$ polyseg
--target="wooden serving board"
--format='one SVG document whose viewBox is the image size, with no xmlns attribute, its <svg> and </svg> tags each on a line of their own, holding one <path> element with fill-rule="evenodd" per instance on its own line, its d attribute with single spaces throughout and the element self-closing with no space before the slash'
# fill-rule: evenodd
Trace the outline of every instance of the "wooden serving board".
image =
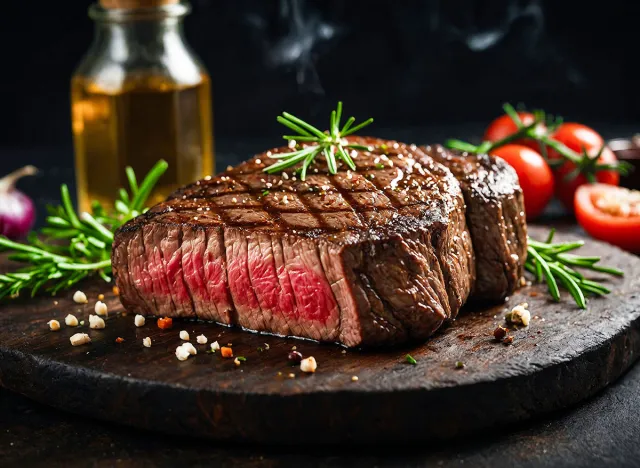
<svg viewBox="0 0 640 468">
<path fill-rule="evenodd" d="M 152 318 L 142 328 L 135 328 L 132 315 L 126 315 L 108 286 L 96 280 L 81 286 L 91 302 L 81 307 L 71 301 L 72 291 L 58 298 L 42 297 L 3 303 L 0 315 L 0 384 L 36 400 L 75 413 L 152 430 L 218 439 L 283 443 L 402 442 L 439 440 L 507 423 L 571 405 L 589 397 L 620 376 L 640 356 L 640 259 L 603 243 L 588 241 L 581 253 L 602 255 L 603 262 L 624 269 L 626 277 L 608 281 L 614 290 L 607 298 L 590 299 L 588 311 L 580 311 L 566 295 L 561 303 L 551 302 L 542 284 L 523 288 L 504 305 L 463 312 L 457 321 L 426 342 L 400 348 L 370 351 L 345 350 L 338 346 L 250 333 L 201 322 L 175 320 L 173 330 L 159 330 Z M 510 345 L 495 342 L 492 333 L 508 307 L 528 301 L 533 318 L 529 327 L 512 331 L 515 341 Z M 210 347 L 194 343 L 200 333 L 224 345 L 232 342 L 235 355 L 247 357 L 240 367 L 216 354 L 204 352 Z M 104 330 L 89 330 L 88 317 L 99 293 L 105 293 L 111 313 Z M 305 356 L 314 355 L 319 365 L 316 374 L 304 374 L 286 360 L 293 345 Z M 173 353 L 181 342 L 178 333 L 186 329 L 199 354 L 181 363 Z M 68 337 L 82 331 L 93 337 L 90 344 L 72 348 Z M 64 327 L 66 313 L 75 313 L 86 325 L 76 328 Z M 64 324 L 59 332 L 49 332 L 46 322 L 54 318 Z M 542 239 L 547 229 L 531 228 L 532 235 Z M 151 348 L 142 347 L 142 339 L 148 336 L 154 341 Z M 404 362 L 408 352 L 417 360 L 416 366 Z M 456 369 L 457 361 L 464 363 L 464 368 Z"/>
</svg>

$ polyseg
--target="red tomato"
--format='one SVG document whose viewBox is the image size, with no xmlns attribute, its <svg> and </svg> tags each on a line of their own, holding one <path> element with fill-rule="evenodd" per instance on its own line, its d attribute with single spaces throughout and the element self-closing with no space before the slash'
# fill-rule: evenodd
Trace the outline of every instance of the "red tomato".
<svg viewBox="0 0 640 468">
<path fill-rule="evenodd" d="M 563 123 L 553 135 L 553 139 L 562 143 L 570 149 L 580 154 L 586 149 L 588 156 L 595 157 L 604 143 L 602 137 L 596 132 L 590 128 L 577 123 Z M 589 182 L 582 173 L 570 181 L 566 181 L 565 177 L 577 167 L 572 162 L 566 162 L 559 167 L 555 169 L 556 177 L 556 195 L 567 209 L 571 211 L 574 205 L 574 195 L 577 188 Z M 593 173 L 598 182 L 613 185 L 619 185 L 619 173 L 611 170 L 599 170 Z M 609 148 L 605 148 L 597 162 L 607 164 L 616 163 L 617 159 L 614 154 Z M 562 158 L 556 151 L 549 149 L 548 154 L 550 160 Z"/>
<path fill-rule="evenodd" d="M 576 217 L 581 226 L 593 237 L 610 243 L 633 252 L 640 252 L 640 191 L 626 189 L 606 184 L 587 184 L 578 188 L 575 195 L 574 206 Z"/>
<path fill-rule="evenodd" d="M 484 136 L 484 141 L 489 141 L 494 142 L 502 139 L 514 133 L 518 130 L 518 127 L 510 116 L 505 114 L 492 121 L 486 130 Z M 517 113 L 524 126 L 532 124 L 535 118 L 533 114 L 525 112 L 519 112 Z M 523 139 L 512 142 L 514 143 L 527 146 L 536 151 L 539 151 L 539 146 L 537 142 Z M 539 124 L 541 128 L 545 128 L 543 124 Z"/>
<path fill-rule="evenodd" d="M 540 154 L 525 146 L 520 145 L 510 144 L 498 148 L 492 151 L 493 155 L 501 157 L 510 165 L 515 169 L 519 179 L 520 185 L 523 191 L 526 215 L 529 220 L 536 218 L 541 214 L 553 195 L 554 191 L 554 181 L 553 174 L 547 163 Z"/>
</svg>

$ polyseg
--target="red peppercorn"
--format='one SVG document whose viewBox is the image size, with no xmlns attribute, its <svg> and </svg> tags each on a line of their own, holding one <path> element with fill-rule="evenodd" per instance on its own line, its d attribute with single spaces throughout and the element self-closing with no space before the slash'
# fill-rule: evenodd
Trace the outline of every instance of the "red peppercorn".
<svg viewBox="0 0 640 468">
<path fill-rule="evenodd" d="M 493 334 L 496 341 L 502 341 L 506 336 L 508 331 L 505 327 L 499 326 L 494 330 Z"/>
<path fill-rule="evenodd" d="M 297 351 L 291 351 L 288 355 L 288 360 L 295 364 L 300 363 L 303 357 L 301 353 Z"/>
</svg>

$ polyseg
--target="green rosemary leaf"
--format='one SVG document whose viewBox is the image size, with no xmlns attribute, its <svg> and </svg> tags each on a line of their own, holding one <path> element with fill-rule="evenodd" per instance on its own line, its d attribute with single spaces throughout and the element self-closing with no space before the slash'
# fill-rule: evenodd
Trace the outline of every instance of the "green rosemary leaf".
<svg viewBox="0 0 640 468">
<path fill-rule="evenodd" d="M 589 267 L 590 270 L 606 273 L 617 276 L 624 276 L 624 272 L 622 270 L 612 267 L 608 267 L 596 265 L 593 265 Z"/>
<path fill-rule="evenodd" d="M 132 167 L 128 166 L 125 168 L 125 172 L 130 186 L 131 193 L 135 195 L 137 193 L 138 189 L 138 185 L 135 173 Z"/>
<path fill-rule="evenodd" d="M 503 109 L 505 113 L 509 116 L 518 127 L 519 128 L 523 127 L 523 123 L 518 114 L 515 108 L 509 103 L 505 103 L 504 105 L 503 103 Z"/>
<path fill-rule="evenodd" d="M 416 359 L 414 358 L 409 354 L 408 353 L 405 357 L 405 361 L 410 364 L 412 365 L 416 365 L 417 363 Z"/>
<path fill-rule="evenodd" d="M 301 136 L 305 136 L 317 138 L 317 135 L 313 135 L 309 132 L 298 125 L 285 118 L 281 116 L 277 116 L 277 122 L 289 128 L 295 132 L 298 132 Z"/>
<path fill-rule="evenodd" d="M 361 129 L 371 124 L 375 120 L 372 118 L 370 118 L 360 124 L 350 128 L 347 131 L 342 133 L 340 136 L 345 137 L 352 134 Z"/>
<path fill-rule="evenodd" d="M 354 117 L 350 117 L 340 131 L 341 135 L 345 134 L 345 132 L 347 132 L 351 126 L 355 121 L 355 119 Z"/>
<path fill-rule="evenodd" d="M 357 150 L 364 151 L 371 151 L 372 147 L 356 144 L 348 144 L 343 146 L 346 148 L 355 149 Z"/>
<path fill-rule="evenodd" d="M 286 140 L 302 141 L 315 142 L 319 142 L 320 140 L 319 138 L 315 136 L 293 135 L 284 135 L 282 138 Z"/>
<path fill-rule="evenodd" d="M 332 174 L 336 174 L 337 170 L 337 166 L 335 158 L 330 148 L 325 147 L 323 150 L 326 160 L 329 171 Z"/>
<path fill-rule="evenodd" d="M 444 146 L 448 148 L 466 152 L 473 153 L 475 154 L 477 151 L 477 147 L 469 143 L 464 142 L 460 140 L 453 139 L 445 140 Z"/>
<path fill-rule="evenodd" d="M 549 270 L 555 274 L 563 283 L 570 293 L 580 308 L 585 309 L 586 307 L 586 303 L 585 298 L 580 288 L 574 279 L 564 271 L 564 270 L 554 263 L 550 263 L 548 266 Z"/>
<path fill-rule="evenodd" d="M 356 166 L 352 158 L 351 157 L 345 149 L 340 145 L 337 146 L 338 153 L 340 157 L 348 166 L 352 171 L 356 171 Z"/>
<path fill-rule="evenodd" d="M 325 134 L 315 127 L 300 119 L 293 115 L 286 112 L 282 112 L 282 117 L 295 124 L 301 127 L 309 133 L 317 136 L 321 138 L 325 138 L 326 136 Z"/>
<path fill-rule="evenodd" d="M 541 269 L 548 286 L 550 292 L 552 297 L 556 301 L 560 301 L 560 296 L 557 284 L 547 262 L 541 258 L 540 254 L 530 246 L 529 246 L 527 250 L 529 255 L 533 257 L 539 265 Z"/>
</svg>

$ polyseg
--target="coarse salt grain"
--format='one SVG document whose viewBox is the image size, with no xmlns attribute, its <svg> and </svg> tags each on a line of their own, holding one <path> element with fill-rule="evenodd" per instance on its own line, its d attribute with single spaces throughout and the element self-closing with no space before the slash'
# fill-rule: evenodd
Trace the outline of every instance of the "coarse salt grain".
<svg viewBox="0 0 640 468">
<path fill-rule="evenodd" d="M 49 327 L 51 331 L 57 331 L 60 329 L 60 325 L 59 321 L 55 320 L 50 320 L 47 324 Z"/>
<path fill-rule="evenodd" d="M 351 377 L 351 381 L 355 382 L 359 380 L 358 376 L 355 376 L 355 375 Z"/>
<path fill-rule="evenodd" d="M 73 335 L 70 337 L 70 342 L 72 346 L 78 346 L 92 342 L 91 341 L 91 339 L 88 334 L 82 333 L 78 333 Z"/>
<path fill-rule="evenodd" d="M 146 321 L 145 317 L 139 314 L 137 314 L 134 319 L 134 323 L 136 327 L 140 327 L 144 326 Z"/>
<path fill-rule="evenodd" d="M 197 343 L 200 344 L 206 344 L 208 340 L 207 337 L 202 334 L 198 336 L 197 337 Z"/>
<path fill-rule="evenodd" d="M 196 355 L 197 353 L 197 351 L 195 347 L 190 343 L 183 343 L 182 346 L 185 349 L 192 355 Z"/>
<path fill-rule="evenodd" d="M 314 357 L 313 356 L 309 356 L 308 358 L 303 359 L 300 363 L 300 368 L 303 372 L 308 373 L 313 373 L 316 371 L 317 367 L 317 363 Z"/>
<path fill-rule="evenodd" d="M 149 348 L 151 347 L 152 343 L 152 341 L 150 337 L 145 337 L 143 340 L 143 346 Z"/>
<path fill-rule="evenodd" d="M 97 301 L 95 305 L 94 310 L 98 316 L 106 316 L 108 313 L 108 309 L 107 305 L 103 302 L 101 301 Z"/>
<path fill-rule="evenodd" d="M 81 291 L 76 291 L 73 296 L 74 303 L 75 302 L 79 304 L 85 304 L 89 302 L 85 293 Z"/>
<path fill-rule="evenodd" d="M 215 342 L 211 343 L 211 350 L 214 352 L 218 350 L 220 350 L 220 346 L 218 342 L 219 341 L 213 341 Z"/>
<path fill-rule="evenodd" d="M 180 339 L 187 341 L 189 341 L 190 337 L 188 332 L 184 330 L 181 330 L 179 334 Z"/>
<path fill-rule="evenodd" d="M 190 353 L 186 349 L 181 346 L 178 346 L 175 351 L 175 354 L 178 360 L 182 361 L 186 361 L 190 356 Z"/>
<path fill-rule="evenodd" d="M 241 361 L 237 358 L 234 359 L 234 363 L 236 366 L 240 366 L 241 365 Z"/>
<path fill-rule="evenodd" d="M 256 164 L 260 164 L 262 163 L 261 158 L 260 160 L 259 158 L 255 160 Z"/>
<path fill-rule="evenodd" d="M 74 327 L 78 326 L 78 322 L 77 318 L 73 315 L 72 314 L 68 314 L 65 318 L 65 324 L 68 326 Z"/>
<path fill-rule="evenodd" d="M 89 317 L 89 325 L 91 329 L 104 329 L 105 327 L 105 321 L 100 317 L 96 315 L 90 314 Z"/>
</svg>

